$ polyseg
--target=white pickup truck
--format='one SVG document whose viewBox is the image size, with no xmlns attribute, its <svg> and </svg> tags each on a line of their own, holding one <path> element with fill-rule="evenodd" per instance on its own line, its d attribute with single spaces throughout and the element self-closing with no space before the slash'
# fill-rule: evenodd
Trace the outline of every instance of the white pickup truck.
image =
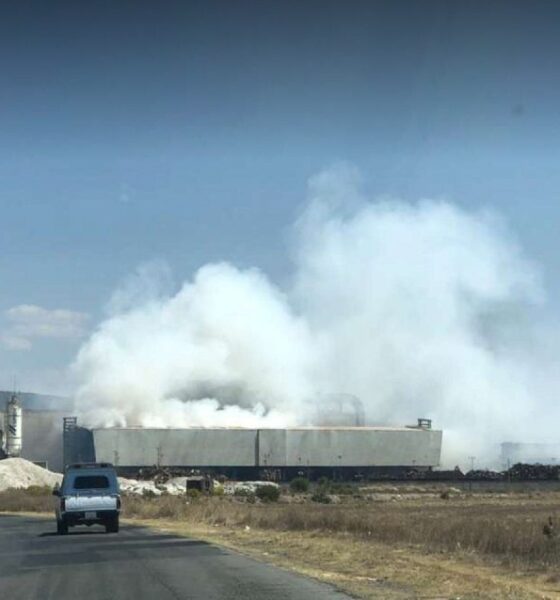
<svg viewBox="0 0 560 600">
<path fill-rule="evenodd" d="M 66 468 L 61 486 L 54 489 L 52 494 L 58 497 L 56 512 L 57 530 L 59 534 L 67 534 L 69 526 L 99 524 L 104 525 L 107 533 L 115 533 L 119 531 L 119 518 L 121 502 L 117 476 L 114 467 L 107 463 L 72 464 Z"/>
</svg>

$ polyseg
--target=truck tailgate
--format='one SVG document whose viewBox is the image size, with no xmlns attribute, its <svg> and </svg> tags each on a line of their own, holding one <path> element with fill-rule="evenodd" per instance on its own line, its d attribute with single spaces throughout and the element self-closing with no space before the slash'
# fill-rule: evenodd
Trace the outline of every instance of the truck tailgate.
<svg viewBox="0 0 560 600">
<path fill-rule="evenodd" d="M 89 496 L 83 495 L 78 496 L 67 496 L 65 502 L 65 512 L 80 511 L 90 511 L 113 510 L 117 510 L 117 498 L 109 495 L 93 495 Z"/>
</svg>

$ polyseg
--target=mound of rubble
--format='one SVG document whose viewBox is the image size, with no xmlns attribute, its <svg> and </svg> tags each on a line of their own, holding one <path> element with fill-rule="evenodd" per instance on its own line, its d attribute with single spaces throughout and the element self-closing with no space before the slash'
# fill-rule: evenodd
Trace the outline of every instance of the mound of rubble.
<svg viewBox="0 0 560 600">
<path fill-rule="evenodd" d="M 60 484 L 62 480 L 62 475 L 48 470 L 36 465 L 29 461 L 22 458 L 9 458 L 0 461 L 0 491 L 4 491 L 10 489 L 22 489 L 34 486 L 45 487 L 53 487 L 56 483 Z"/>
<path fill-rule="evenodd" d="M 135 479 L 119 478 L 119 484 L 121 491 L 126 494 L 130 494 L 154 496 L 159 496 L 165 493 L 172 495 L 184 495 L 188 489 L 200 489 L 194 486 L 193 479 L 198 479 L 200 478 L 183 476 L 181 477 L 172 477 L 164 481 L 158 478 L 152 479 Z M 214 489 L 222 488 L 225 495 L 250 495 L 255 493 L 258 487 L 268 485 L 272 485 L 278 488 L 278 484 L 265 481 L 246 481 L 240 482 L 228 481 L 222 484 L 217 481 L 213 481 L 211 487 Z"/>
<path fill-rule="evenodd" d="M 229 481 L 224 483 L 223 487 L 225 495 L 251 494 L 255 494 L 258 488 L 264 486 L 270 486 L 279 487 L 277 483 L 266 481 L 242 481 L 238 482 L 234 481 Z"/>
<path fill-rule="evenodd" d="M 172 478 L 163 483 L 152 480 L 138 480 L 119 477 L 119 484 L 121 492 L 130 494 L 145 495 L 153 495 L 158 496 L 164 493 L 175 495 L 185 494 L 187 489 L 186 477 L 180 477 Z"/>
<path fill-rule="evenodd" d="M 560 480 L 560 465 L 540 464 L 530 464 L 516 463 L 506 473 L 506 475 L 509 479 L 518 481 L 547 480 Z"/>
<path fill-rule="evenodd" d="M 23 458 L 9 458 L 0 461 L 0 492 L 10 489 L 23 489 L 35 486 L 51 488 L 62 482 L 62 475 L 41 467 Z M 195 484 L 200 484 L 201 477 L 172 476 L 168 478 L 156 477 L 149 479 L 132 479 L 119 477 L 119 485 L 122 493 L 129 494 L 151 496 L 159 496 L 166 493 L 173 495 L 185 495 L 188 489 L 196 489 Z M 241 482 L 227 482 L 223 485 L 217 481 L 212 481 L 212 489 L 223 488 L 223 493 L 228 495 L 247 494 L 254 494 L 257 488 L 263 485 L 278 485 L 263 481 Z"/>
</svg>

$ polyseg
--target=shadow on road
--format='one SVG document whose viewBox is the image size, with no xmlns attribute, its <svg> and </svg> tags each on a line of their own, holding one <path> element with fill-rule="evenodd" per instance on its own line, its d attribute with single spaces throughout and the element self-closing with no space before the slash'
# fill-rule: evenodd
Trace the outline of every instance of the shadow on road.
<svg viewBox="0 0 560 600">
<path fill-rule="evenodd" d="M 79 530 L 77 531 L 69 531 L 65 536 L 61 536 L 55 531 L 41 532 L 43 533 L 38 534 L 38 537 L 52 537 L 50 536 L 59 537 L 73 536 L 88 535 L 107 535 L 105 531 L 99 530 L 90 531 L 86 530 Z"/>
</svg>

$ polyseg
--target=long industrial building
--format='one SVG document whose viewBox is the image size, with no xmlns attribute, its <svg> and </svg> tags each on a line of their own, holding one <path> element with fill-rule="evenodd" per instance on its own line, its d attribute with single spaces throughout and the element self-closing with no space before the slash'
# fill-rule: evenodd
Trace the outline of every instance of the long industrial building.
<svg viewBox="0 0 560 600">
<path fill-rule="evenodd" d="M 279 479 L 288 478 L 302 472 L 312 477 L 325 475 L 343 478 L 354 476 L 372 477 L 385 476 L 397 476 L 410 469 L 429 470 L 439 465 L 441 452 L 442 432 L 431 429 L 430 423 L 420 419 L 418 426 L 398 428 L 374 427 L 319 427 L 275 429 L 210 428 L 161 429 L 139 428 L 109 428 L 88 430 L 77 426 L 75 420 L 65 419 L 65 462 L 92 461 L 113 463 L 123 474 L 134 473 L 145 467 L 160 467 L 199 470 L 240 478 L 254 478 L 274 473 Z"/>
<path fill-rule="evenodd" d="M 68 399 L 31 394 L 15 394 L 11 392 L 0 392 L 0 399 L 6 402 L 5 412 L 0 409 L 0 456 L 20 456 L 61 472 L 65 465 L 76 462 L 109 462 L 114 464 L 122 474 L 137 474 L 145 468 L 160 467 L 182 471 L 198 471 L 240 479 L 270 478 L 287 479 L 304 472 L 309 477 L 327 476 L 341 479 L 393 477 L 398 478 L 411 471 L 427 471 L 439 466 L 443 432 L 432 429 L 430 420 L 419 419 L 417 425 L 408 427 L 363 427 L 363 417 L 359 411 L 352 410 L 346 414 L 341 403 L 327 421 L 329 426 L 276 429 L 240 428 L 107 428 L 89 429 L 79 426 L 76 418 L 67 416 L 72 404 Z M 340 424 L 331 426 L 331 420 Z M 341 426 L 345 422 L 354 424 Z"/>
</svg>

